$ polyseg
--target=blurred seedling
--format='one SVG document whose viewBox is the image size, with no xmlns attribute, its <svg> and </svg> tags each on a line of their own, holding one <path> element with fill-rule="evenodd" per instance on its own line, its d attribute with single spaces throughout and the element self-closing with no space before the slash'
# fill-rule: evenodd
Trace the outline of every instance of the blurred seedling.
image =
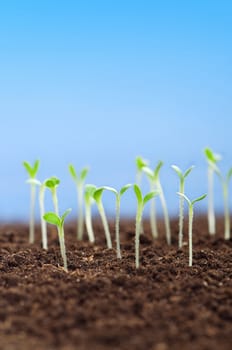
<svg viewBox="0 0 232 350">
<path fill-rule="evenodd" d="M 83 237 L 83 228 L 84 224 L 83 213 L 83 199 L 84 185 L 89 169 L 87 168 L 83 168 L 78 175 L 72 163 L 69 166 L 69 171 L 76 185 L 77 195 L 78 210 L 77 213 L 77 239 L 82 241 Z"/>
<path fill-rule="evenodd" d="M 136 219 L 135 238 L 135 264 L 136 268 L 139 268 L 139 248 L 140 234 L 142 218 L 144 207 L 146 203 L 154 197 L 160 193 L 158 191 L 154 191 L 150 192 L 143 197 L 142 194 L 140 187 L 136 184 L 134 184 L 134 190 L 137 200 L 137 206 Z"/>
<path fill-rule="evenodd" d="M 92 225 L 92 215 L 91 208 L 93 201 L 94 203 L 93 194 L 96 190 L 96 186 L 89 184 L 88 183 L 85 187 L 84 195 L 85 211 L 85 221 L 87 232 L 89 239 L 89 241 L 93 243 L 95 240 L 94 233 Z"/>
<path fill-rule="evenodd" d="M 116 208 L 115 227 L 115 232 L 116 246 L 117 258 L 121 259 L 120 239 L 120 212 L 121 198 L 124 193 L 133 185 L 131 184 L 127 184 L 124 186 L 118 191 L 112 187 L 105 186 L 101 187 L 105 190 L 108 190 L 114 193 L 116 197 Z"/>
<path fill-rule="evenodd" d="M 191 201 L 190 200 L 185 194 L 178 192 L 177 193 L 178 195 L 182 197 L 187 201 L 189 210 L 189 222 L 188 226 L 189 230 L 188 235 L 189 233 L 189 266 L 192 266 L 192 232 L 193 222 L 194 208 L 194 204 L 199 201 L 203 200 L 206 196 L 206 194 L 203 195 Z"/>
<path fill-rule="evenodd" d="M 56 226 L 57 228 L 59 239 L 60 248 L 61 254 L 63 261 L 64 269 L 66 272 L 68 271 L 67 264 L 66 250 L 65 246 L 64 231 L 64 221 L 67 215 L 70 213 L 71 209 L 67 209 L 61 217 L 55 213 L 53 212 L 49 212 L 45 213 L 43 217 L 45 221 Z"/>
<path fill-rule="evenodd" d="M 206 148 L 205 147 L 204 152 L 208 165 L 208 223 L 209 233 L 212 235 L 216 233 L 215 215 L 214 210 L 214 175 L 215 167 L 217 163 L 221 158 L 222 157 L 218 154 L 214 153 L 210 148 Z"/>
<path fill-rule="evenodd" d="M 147 176 L 150 182 L 150 190 L 152 191 L 156 190 L 158 191 L 162 207 L 164 216 L 165 227 L 166 231 L 166 239 L 168 244 L 171 244 L 171 234 L 169 218 L 168 211 L 164 194 L 161 184 L 159 175 L 161 167 L 163 166 L 163 162 L 161 161 L 160 160 L 154 170 L 151 169 L 147 166 L 143 167 L 143 171 Z M 151 226 L 153 238 L 157 238 L 158 234 L 157 227 L 156 213 L 155 204 L 155 198 L 153 198 L 151 202 L 150 215 Z"/>
<path fill-rule="evenodd" d="M 35 200 L 36 190 L 36 186 L 34 183 L 27 181 L 29 183 L 30 183 L 31 190 L 30 191 L 30 214 L 29 233 L 29 243 L 34 243 L 35 237 L 35 227 L 34 229 L 35 223 Z M 40 164 L 40 160 L 36 160 L 33 165 L 26 161 L 23 162 L 23 165 L 27 172 L 29 177 L 29 180 L 35 179 L 39 169 Z"/>
<path fill-rule="evenodd" d="M 183 196 L 180 196 L 179 199 L 179 232 L 178 236 L 179 248 L 182 248 L 183 242 L 183 232 L 184 212 L 184 200 Z M 179 178 L 179 193 L 180 193 L 184 194 L 185 188 L 185 180 L 194 167 L 194 166 L 189 167 L 184 173 L 181 170 L 178 166 L 174 165 L 172 165 L 173 170 L 176 172 Z"/>
</svg>

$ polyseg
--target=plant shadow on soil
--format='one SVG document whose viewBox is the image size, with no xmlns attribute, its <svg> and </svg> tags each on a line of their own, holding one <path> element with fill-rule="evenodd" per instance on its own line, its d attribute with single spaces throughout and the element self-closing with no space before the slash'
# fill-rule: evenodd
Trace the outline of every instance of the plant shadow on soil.
<svg viewBox="0 0 232 350">
<path fill-rule="evenodd" d="M 223 240 L 223 218 L 217 218 L 217 234 L 213 237 L 209 237 L 206 217 L 200 216 L 195 218 L 193 230 L 193 268 L 188 267 L 188 249 L 187 224 L 184 230 L 184 247 L 180 251 L 177 247 L 178 235 L 178 220 L 171 220 L 171 226 L 173 243 L 168 247 L 165 241 L 163 222 L 158 222 L 160 237 L 156 240 L 151 239 L 149 221 L 144 221 L 144 232 L 140 240 L 140 268 L 135 270 L 134 243 L 134 220 L 122 220 L 120 227 L 122 247 L 122 260 L 117 259 L 115 249 L 107 250 L 101 222 L 94 221 L 94 230 L 97 238 L 95 244 L 90 244 L 86 239 L 80 243 L 76 239 L 76 223 L 66 223 L 65 230 L 69 273 L 63 271 L 56 228 L 49 225 L 49 251 L 42 250 L 40 239 L 40 227 L 36 226 L 36 242 L 32 245 L 28 245 L 28 226 L 23 223 L 0 225 L 0 333 L 1 339 L 0 350 L 25 350 L 29 349 L 96 350 L 114 349 L 121 350 L 178 350 L 182 349 L 195 350 L 232 349 L 232 240 L 227 241 Z M 109 226 L 114 233 L 113 221 Z"/>
</svg>

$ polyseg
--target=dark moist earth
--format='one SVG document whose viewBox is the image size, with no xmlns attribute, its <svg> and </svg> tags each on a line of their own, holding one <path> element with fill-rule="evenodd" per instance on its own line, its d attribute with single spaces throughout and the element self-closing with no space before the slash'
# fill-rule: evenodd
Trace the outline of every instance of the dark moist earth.
<svg viewBox="0 0 232 350">
<path fill-rule="evenodd" d="M 9 350 L 45 349 L 80 350 L 120 349 L 147 350 L 175 350 L 232 349 L 232 240 L 226 242 L 223 238 L 223 220 L 217 220 L 217 233 L 215 237 L 208 236 L 206 217 L 196 218 L 194 225 L 194 239 L 193 268 L 188 268 L 188 250 L 186 234 L 183 250 L 178 250 L 177 245 L 178 224 L 176 220 L 171 221 L 173 243 L 170 247 L 165 244 L 163 223 L 159 222 L 160 237 L 155 241 L 151 239 L 149 223 L 145 222 L 145 234 L 141 235 L 140 257 L 141 267 L 136 271 L 134 263 L 134 220 L 122 221 L 121 226 L 122 248 L 123 260 L 116 260 L 115 249 L 107 250 L 100 222 L 95 222 L 96 244 L 76 241 L 75 224 L 66 224 L 66 237 L 69 273 L 63 271 L 55 227 L 49 226 L 49 251 L 41 250 L 40 235 L 40 228 L 36 227 L 36 244 L 28 245 L 28 226 L 19 224 L 0 226 L 0 349 Z"/>
</svg>

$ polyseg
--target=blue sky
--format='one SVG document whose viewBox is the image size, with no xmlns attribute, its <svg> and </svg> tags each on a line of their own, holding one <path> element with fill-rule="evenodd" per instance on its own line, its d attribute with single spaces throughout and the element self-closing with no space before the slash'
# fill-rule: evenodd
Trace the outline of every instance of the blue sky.
<svg viewBox="0 0 232 350">
<path fill-rule="evenodd" d="M 26 175 L 21 164 L 24 159 L 32 162 L 38 157 L 41 161 L 40 179 L 55 174 L 61 178 L 60 194 L 61 208 L 75 207 L 75 196 L 74 187 L 67 171 L 67 164 L 72 161 L 78 169 L 88 164 L 91 169 L 88 181 L 100 185 L 110 185 L 118 187 L 128 182 L 134 181 L 135 175 L 134 159 L 136 155 L 141 155 L 150 160 L 153 167 L 160 158 L 165 162 L 161 175 L 167 196 L 170 212 L 176 214 L 178 205 L 176 196 L 177 180 L 169 165 L 174 163 L 184 168 L 192 164 L 196 166 L 186 190 L 193 197 L 207 191 L 206 166 L 201 150 L 207 145 L 223 155 L 222 170 L 226 171 L 232 164 L 231 132 L 232 128 L 232 64 L 232 1 L 198 0 L 183 1 L 179 0 L 146 1 L 126 0 L 109 1 L 9 0 L 0 3 L 0 114 L 1 126 L 0 149 L 1 168 L 0 175 L 0 219 L 26 219 L 28 215 L 28 188 L 25 184 Z M 132 213 L 135 207 L 133 195 L 128 193 L 128 199 L 123 207 L 125 212 Z M 220 186 L 216 183 L 216 204 L 219 211 L 222 207 Z M 113 198 L 107 195 L 105 201 L 109 211 L 113 210 Z"/>
</svg>

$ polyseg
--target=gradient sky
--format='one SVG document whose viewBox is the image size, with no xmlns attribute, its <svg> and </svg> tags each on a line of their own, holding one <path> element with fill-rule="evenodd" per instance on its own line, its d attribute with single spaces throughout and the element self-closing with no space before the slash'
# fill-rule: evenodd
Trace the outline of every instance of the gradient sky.
<svg viewBox="0 0 232 350">
<path fill-rule="evenodd" d="M 32 162 L 37 158 L 41 159 L 40 179 L 53 175 L 59 176 L 62 182 L 59 190 L 62 209 L 76 206 L 74 187 L 67 171 L 67 164 L 72 161 L 78 169 L 88 164 L 91 169 L 88 181 L 97 185 L 110 185 L 118 187 L 135 179 L 134 157 L 140 155 L 150 160 L 152 168 L 160 158 L 165 162 L 161 177 L 166 193 L 170 212 L 176 215 L 178 208 L 177 179 L 170 166 L 173 162 L 183 168 L 195 163 L 196 168 L 189 178 L 186 193 L 193 197 L 207 191 L 206 166 L 202 151 L 205 146 L 209 146 L 223 155 L 222 170 L 226 171 L 232 164 L 231 136 L 232 132 L 232 2 L 224 0 L 152 0 L 89 0 L 84 1 L 38 0 L 5 0 L 0 3 L 0 155 L 1 162 L 0 180 L 0 219 L 28 219 L 29 189 L 25 182 L 26 174 L 21 164 L 24 159 Z M 129 194 L 123 205 L 124 213 L 134 212 L 135 205 L 133 194 Z M 216 183 L 216 206 L 219 211 L 222 207 L 220 186 Z M 107 194 L 105 199 L 109 212 L 114 206 L 112 195 Z"/>
</svg>

